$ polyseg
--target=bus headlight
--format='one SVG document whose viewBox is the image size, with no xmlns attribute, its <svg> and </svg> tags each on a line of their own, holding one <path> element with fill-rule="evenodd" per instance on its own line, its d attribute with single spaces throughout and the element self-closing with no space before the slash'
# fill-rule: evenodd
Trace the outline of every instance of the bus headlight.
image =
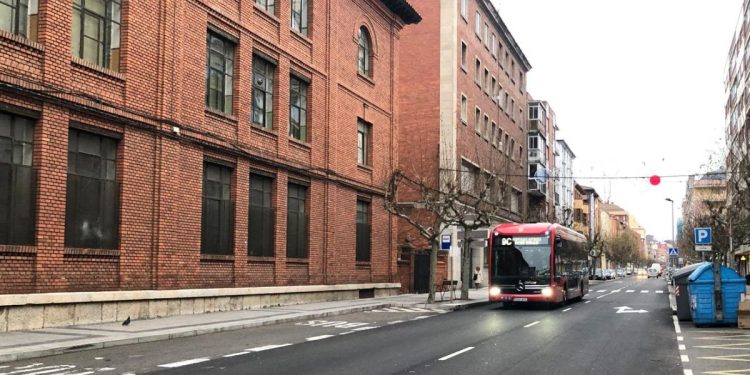
<svg viewBox="0 0 750 375">
<path fill-rule="evenodd" d="M 551 297 L 553 294 L 553 289 L 550 287 L 546 287 L 542 289 L 542 295 L 545 297 Z"/>
<path fill-rule="evenodd" d="M 489 292 L 491 297 L 496 297 L 500 296 L 501 292 L 501 290 L 499 287 L 495 286 L 491 287 Z"/>
</svg>

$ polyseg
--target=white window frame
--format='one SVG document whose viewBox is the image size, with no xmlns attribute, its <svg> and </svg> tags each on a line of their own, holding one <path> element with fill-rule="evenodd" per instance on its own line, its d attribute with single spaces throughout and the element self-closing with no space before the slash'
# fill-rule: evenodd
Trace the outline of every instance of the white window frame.
<svg viewBox="0 0 750 375">
<path fill-rule="evenodd" d="M 481 40 L 481 33 L 482 19 L 481 15 L 479 11 L 476 11 L 475 18 L 475 33 L 477 37 Z"/>
<path fill-rule="evenodd" d="M 485 141 L 489 141 L 490 121 L 489 116 L 485 112 L 483 119 L 483 137 Z"/>
<path fill-rule="evenodd" d="M 467 125 L 468 119 L 468 99 L 466 95 L 462 93 L 461 94 L 461 100 L 460 115 L 460 119 L 463 124 L 463 125 Z"/>
<path fill-rule="evenodd" d="M 461 42 L 461 67 L 464 71 L 465 73 L 467 70 L 467 66 L 466 66 L 468 58 L 468 47 L 467 43 L 463 40 Z"/>
<path fill-rule="evenodd" d="M 482 113 L 481 109 L 477 106 L 475 106 L 475 131 L 477 134 L 481 134 L 481 113 Z"/>
<path fill-rule="evenodd" d="M 461 0 L 460 7 L 460 13 L 464 20 L 468 22 L 468 0 Z"/>
</svg>

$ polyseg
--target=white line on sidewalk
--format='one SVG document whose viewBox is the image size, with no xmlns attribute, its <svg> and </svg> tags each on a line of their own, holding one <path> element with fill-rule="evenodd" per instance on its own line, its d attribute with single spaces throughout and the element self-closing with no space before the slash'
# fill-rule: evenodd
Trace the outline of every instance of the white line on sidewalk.
<svg viewBox="0 0 750 375">
<path fill-rule="evenodd" d="M 689 358 L 688 355 L 681 355 L 680 357 L 682 362 L 684 363 L 689 362 Z"/>
<path fill-rule="evenodd" d="M 631 289 L 632 290 L 626 290 L 626 293 L 632 293 L 635 291 Z"/>
<path fill-rule="evenodd" d="M 690 369 L 684 369 L 684 375 L 693 375 L 693 371 Z"/>
<path fill-rule="evenodd" d="M 183 361 L 170 363 L 161 365 L 158 365 L 158 367 L 171 368 L 175 368 L 199 363 L 208 361 L 211 359 L 207 358 L 197 358 L 195 359 L 187 360 Z"/>
<path fill-rule="evenodd" d="M 461 350 L 438 359 L 441 361 L 444 361 L 474 349 L 474 347 L 468 347 L 466 348 Z"/>
<path fill-rule="evenodd" d="M 682 351 L 686 350 L 686 348 L 684 344 L 679 344 L 678 347 L 678 349 Z"/>
<path fill-rule="evenodd" d="M 274 349 L 292 345 L 291 343 L 285 343 L 287 344 L 271 345 L 267 345 L 259 347 L 245 349 L 245 351 L 252 352 L 259 352 Z"/>
<path fill-rule="evenodd" d="M 524 328 L 528 328 L 538 324 L 541 322 L 539 321 L 535 321 L 535 322 L 525 325 Z"/>
<path fill-rule="evenodd" d="M 320 335 L 322 336 L 318 336 L 306 338 L 306 341 L 315 341 L 324 339 L 329 338 L 334 336 L 332 335 Z"/>
<path fill-rule="evenodd" d="M 242 355 L 250 354 L 250 352 L 237 352 L 239 353 L 235 353 L 224 355 L 221 357 L 228 358 L 229 358 Z"/>
<path fill-rule="evenodd" d="M 562 311 L 562 312 L 566 312 L 572 310 L 572 308 L 567 308 Z"/>
</svg>

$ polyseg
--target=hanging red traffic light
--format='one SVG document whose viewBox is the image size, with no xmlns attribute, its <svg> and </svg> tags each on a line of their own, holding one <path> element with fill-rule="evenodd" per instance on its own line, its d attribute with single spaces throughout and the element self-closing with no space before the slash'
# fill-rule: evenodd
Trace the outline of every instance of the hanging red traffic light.
<svg viewBox="0 0 750 375">
<path fill-rule="evenodd" d="M 660 184 L 661 180 L 660 176 L 656 175 L 652 175 L 649 180 L 651 185 L 655 186 Z"/>
</svg>

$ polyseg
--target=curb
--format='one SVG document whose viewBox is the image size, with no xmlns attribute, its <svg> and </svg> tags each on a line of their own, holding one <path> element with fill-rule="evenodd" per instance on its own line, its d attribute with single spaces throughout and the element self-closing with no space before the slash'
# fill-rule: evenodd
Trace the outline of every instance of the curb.
<svg viewBox="0 0 750 375">
<path fill-rule="evenodd" d="M 233 322 L 227 323 L 217 322 L 191 328 L 184 328 L 166 329 L 159 333 L 148 334 L 138 337 L 131 337 L 112 340 L 97 338 L 87 340 L 70 345 L 57 345 L 53 348 L 43 349 L 36 349 L 23 352 L 0 354 L 0 363 L 58 355 L 76 352 L 150 342 L 161 341 L 178 338 L 197 336 L 207 334 L 232 331 L 256 327 L 275 325 L 308 319 L 322 318 L 327 317 L 391 307 L 406 307 L 427 306 L 427 304 L 419 303 L 382 303 L 370 305 L 339 309 L 331 311 L 300 313 L 292 315 L 262 318 L 244 322 Z M 474 307 L 489 304 L 489 301 L 476 301 L 448 306 L 442 306 L 433 303 L 428 307 L 439 308 L 449 311 L 463 310 Z"/>
</svg>

